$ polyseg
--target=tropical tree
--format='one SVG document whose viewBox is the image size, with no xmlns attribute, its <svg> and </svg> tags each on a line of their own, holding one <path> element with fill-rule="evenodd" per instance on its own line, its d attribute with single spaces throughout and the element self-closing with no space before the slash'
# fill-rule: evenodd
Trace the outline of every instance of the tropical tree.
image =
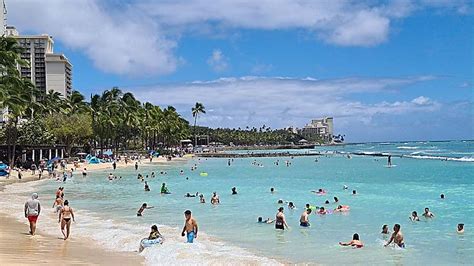
<svg viewBox="0 0 474 266">
<path fill-rule="evenodd" d="M 3 108 L 6 115 L 5 135 L 8 148 L 8 158 L 10 166 L 13 167 L 15 160 L 16 148 L 18 136 L 18 128 L 20 120 L 27 112 L 34 101 L 34 96 L 36 93 L 34 86 L 29 79 L 22 78 L 17 66 L 27 66 L 27 62 L 21 59 L 22 48 L 18 46 L 17 41 L 13 38 L 1 36 L 0 39 L 0 107 Z"/>
<path fill-rule="evenodd" d="M 204 114 L 206 113 L 204 105 L 202 103 L 196 102 L 194 107 L 192 109 L 192 115 L 194 118 L 194 134 L 195 146 L 197 146 L 196 128 L 197 122 L 197 121 L 199 114 Z"/>
</svg>

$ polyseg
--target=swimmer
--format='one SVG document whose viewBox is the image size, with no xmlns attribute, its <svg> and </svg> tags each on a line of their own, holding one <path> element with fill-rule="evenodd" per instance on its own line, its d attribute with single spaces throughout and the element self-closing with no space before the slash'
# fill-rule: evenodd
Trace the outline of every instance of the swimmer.
<svg viewBox="0 0 474 266">
<path fill-rule="evenodd" d="M 137 216 L 142 216 L 142 214 L 145 209 L 150 209 L 155 207 L 151 206 L 148 206 L 147 203 L 143 203 L 141 207 L 137 212 Z"/>
<path fill-rule="evenodd" d="M 157 225 L 153 225 L 151 228 L 151 231 L 149 235 L 148 240 L 152 240 L 157 239 L 161 237 L 161 238 L 163 237 L 159 231 Z"/>
<path fill-rule="evenodd" d="M 359 236 L 356 232 L 353 236 L 353 239 L 349 242 L 345 243 L 341 242 L 338 243 L 342 246 L 351 246 L 357 248 L 361 248 L 365 245 L 359 240 Z"/>
<path fill-rule="evenodd" d="M 352 195 L 356 195 L 357 194 L 356 190 L 353 190 L 352 193 Z"/>
<path fill-rule="evenodd" d="M 443 194 L 441 194 L 440 197 L 441 199 L 445 199 L 445 195 Z"/>
<path fill-rule="evenodd" d="M 232 190 L 232 195 L 236 195 L 237 193 L 236 187 L 233 187 Z"/>
<path fill-rule="evenodd" d="M 205 199 L 203 195 L 204 194 L 200 194 L 199 196 L 200 200 L 200 203 L 205 203 Z"/>
<path fill-rule="evenodd" d="M 219 197 L 216 192 L 213 192 L 213 196 L 211 198 L 211 204 L 216 205 L 216 204 L 220 204 L 220 200 Z"/>
<path fill-rule="evenodd" d="M 400 229 L 401 228 L 400 224 L 395 224 L 393 229 L 394 231 L 391 236 L 391 237 L 388 242 L 383 246 L 386 247 L 392 243 L 392 242 L 397 245 L 401 248 L 405 248 L 404 239 L 403 235 Z"/>
<path fill-rule="evenodd" d="M 282 199 L 279 199 L 277 203 L 279 204 L 283 204 L 284 203 Z"/>
<path fill-rule="evenodd" d="M 292 203 L 294 202 L 289 202 L 288 207 L 290 209 L 294 209 L 297 207 Z"/>
<path fill-rule="evenodd" d="M 146 191 L 150 191 L 150 189 L 146 180 L 145 183 L 144 190 Z"/>
<path fill-rule="evenodd" d="M 343 190 L 347 190 L 348 188 L 347 184 L 346 186 L 345 184 L 343 187 Z"/>
<path fill-rule="evenodd" d="M 337 208 L 334 209 L 335 212 L 345 212 L 350 210 L 349 206 L 345 205 L 338 205 Z"/>
<path fill-rule="evenodd" d="M 286 222 L 285 216 L 283 213 L 284 208 L 282 207 L 280 207 L 276 215 L 275 229 L 284 230 L 285 228 L 285 226 L 288 230 L 289 228 Z"/>
<path fill-rule="evenodd" d="M 411 217 L 409 217 L 410 220 L 414 222 L 416 221 L 420 221 L 416 211 L 413 211 Z"/>
<path fill-rule="evenodd" d="M 382 228 L 382 230 L 381 234 L 389 234 L 389 229 L 388 225 L 384 224 Z"/>
<path fill-rule="evenodd" d="M 457 233 L 459 234 L 463 234 L 464 232 L 464 225 L 465 224 L 461 223 L 457 225 Z"/>
<path fill-rule="evenodd" d="M 334 202 L 337 203 L 339 202 L 339 199 L 336 197 L 334 197 Z"/>
<path fill-rule="evenodd" d="M 327 212 L 324 207 L 320 207 L 319 211 L 316 213 L 323 215 L 327 214 Z"/>
<path fill-rule="evenodd" d="M 153 171 L 151 174 L 151 178 L 155 178 L 155 173 Z"/>
<path fill-rule="evenodd" d="M 195 197 L 197 196 L 193 194 L 192 196 L 190 193 L 188 193 L 184 196 L 187 197 Z"/>
<path fill-rule="evenodd" d="M 329 204 L 330 203 L 328 199 L 327 201 L 326 199 L 325 204 Z"/>
<path fill-rule="evenodd" d="M 276 190 L 272 187 L 271 189 L 270 187 L 270 192 L 273 194 L 275 191 Z"/>
<path fill-rule="evenodd" d="M 274 220 L 273 220 L 269 218 L 268 218 L 265 220 L 264 221 L 262 217 L 258 217 L 258 223 L 261 223 L 270 224 L 274 222 Z"/>
<path fill-rule="evenodd" d="M 425 208 L 424 211 L 423 216 L 426 218 L 433 218 L 434 216 L 435 215 L 431 212 L 430 212 L 429 208 Z"/>
<path fill-rule="evenodd" d="M 167 189 L 169 188 L 167 188 L 165 183 L 162 183 L 161 192 L 161 194 L 170 194 L 169 190 Z"/>
<path fill-rule="evenodd" d="M 157 242 L 160 244 L 163 244 L 163 237 L 159 231 L 157 226 L 155 225 L 154 224 L 151 228 L 151 231 L 147 239 L 148 240 L 155 240 L 161 238 L 161 241 Z M 145 246 L 141 243 L 140 245 L 139 252 L 142 252 L 144 250 Z"/>
<path fill-rule="evenodd" d="M 309 219 L 308 218 L 312 211 L 312 210 L 308 208 L 309 209 L 307 209 L 301 214 L 300 221 L 300 226 L 304 227 L 308 227 L 310 226 L 309 221 Z"/>
<path fill-rule="evenodd" d="M 111 172 L 108 177 L 108 179 L 109 181 L 114 179 L 114 176 Z"/>
</svg>

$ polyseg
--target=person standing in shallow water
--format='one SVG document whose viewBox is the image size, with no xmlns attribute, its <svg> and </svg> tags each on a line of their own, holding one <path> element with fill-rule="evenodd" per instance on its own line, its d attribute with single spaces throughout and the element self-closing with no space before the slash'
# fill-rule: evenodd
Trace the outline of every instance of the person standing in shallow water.
<svg viewBox="0 0 474 266">
<path fill-rule="evenodd" d="M 275 229 L 277 229 L 284 230 L 286 226 L 287 230 L 289 228 L 286 222 L 285 216 L 283 213 L 284 208 L 282 207 L 280 207 L 276 215 L 275 225 Z"/>
<path fill-rule="evenodd" d="M 401 228 L 400 224 L 395 224 L 393 229 L 394 231 L 391 236 L 391 237 L 388 242 L 383 246 L 386 247 L 392 243 L 392 242 L 397 245 L 401 248 L 405 248 L 404 237 L 400 229 L 402 229 Z"/>
<path fill-rule="evenodd" d="M 41 211 L 41 207 L 40 203 L 38 199 L 38 195 L 37 193 L 33 193 L 31 197 L 25 204 L 24 210 L 25 216 L 25 218 L 27 218 L 29 222 L 30 229 L 29 233 L 32 235 L 35 235 L 36 229 L 36 225 L 38 217 L 39 216 Z"/>
<path fill-rule="evenodd" d="M 194 239 L 197 238 L 198 228 L 197 222 L 196 221 L 192 216 L 192 214 L 190 210 L 186 210 L 184 213 L 185 217 L 185 224 L 183 228 L 182 233 L 181 235 L 184 237 L 186 232 L 187 238 L 187 243 L 193 243 Z"/>
<path fill-rule="evenodd" d="M 388 166 L 392 166 L 391 155 L 388 155 L 388 163 L 387 161 Z"/>
<path fill-rule="evenodd" d="M 135 162 L 135 169 L 137 172 L 138 168 L 138 162 Z"/>
</svg>

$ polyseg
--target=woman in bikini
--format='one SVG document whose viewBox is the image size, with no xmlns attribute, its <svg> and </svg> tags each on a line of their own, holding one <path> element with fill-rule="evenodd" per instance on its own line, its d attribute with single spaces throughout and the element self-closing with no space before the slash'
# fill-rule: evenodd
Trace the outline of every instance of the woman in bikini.
<svg viewBox="0 0 474 266">
<path fill-rule="evenodd" d="M 58 223 L 59 221 L 61 224 L 61 230 L 65 240 L 69 237 L 70 233 L 71 217 L 73 222 L 75 222 L 75 220 L 73 210 L 68 204 L 69 204 L 68 200 L 66 200 L 65 202 L 64 200 L 64 205 L 60 212 L 59 219 Z M 64 231 L 66 226 L 66 232 Z"/>
<path fill-rule="evenodd" d="M 353 239 L 351 241 L 344 243 L 345 242 L 340 242 L 338 243 L 342 246 L 351 246 L 355 248 L 361 248 L 365 245 L 361 242 L 363 241 L 360 241 L 359 236 L 356 232 L 353 236 Z"/>
</svg>

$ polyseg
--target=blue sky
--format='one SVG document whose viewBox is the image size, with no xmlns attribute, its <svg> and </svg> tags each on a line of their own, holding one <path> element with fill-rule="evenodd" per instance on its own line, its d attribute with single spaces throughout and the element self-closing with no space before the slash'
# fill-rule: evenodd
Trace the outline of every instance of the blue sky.
<svg viewBox="0 0 474 266">
<path fill-rule="evenodd" d="M 323 116 L 334 116 L 336 133 L 346 134 L 349 141 L 360 141 L 474 139 L 473 89 L 474 63 L 473 1 L 343 1 L 237 0 L 233 1 L 163 0 L 109 1 L 79 0 L 74 2 L 54 0 L 43 1 L 17 0 L 7 2 L 9 24 L 16 26 L 21 33 L 48 33 L 55 38 L 55 52 L 65 53 L 74 66 L 74 87 L 87 96 L 115 86 L 134 92 L 140 100 L 162 105 L 174 105 L 187 119 L 191 118 L 190 109 L 195 101 L 202 101 L 208 110 L 201 120 L 201 124 L 213 127 L 237 127 L 269 125 L 274 128 L 293 126 L 301 127 L 311 119 Z"/>
</svg>

